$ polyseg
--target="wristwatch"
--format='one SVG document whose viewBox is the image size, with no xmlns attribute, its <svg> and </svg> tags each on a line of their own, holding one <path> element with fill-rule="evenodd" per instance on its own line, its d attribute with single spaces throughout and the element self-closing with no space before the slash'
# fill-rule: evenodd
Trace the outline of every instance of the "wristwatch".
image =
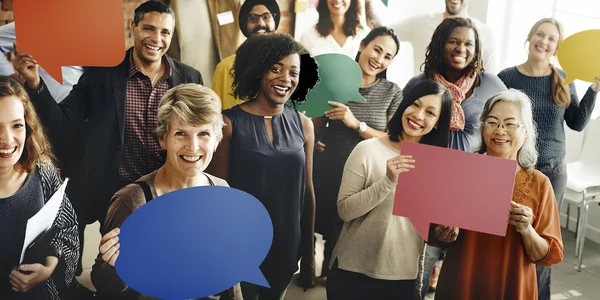
<svg viewBox="0 0 600 300">
<path fill-rule="evenodd" d="M 360 122 L 358 127 L 356 131 L 360 134 L 361 134 L 366 131 L 368 127 L 366 123 L 364 122 Z"/>
</svg>

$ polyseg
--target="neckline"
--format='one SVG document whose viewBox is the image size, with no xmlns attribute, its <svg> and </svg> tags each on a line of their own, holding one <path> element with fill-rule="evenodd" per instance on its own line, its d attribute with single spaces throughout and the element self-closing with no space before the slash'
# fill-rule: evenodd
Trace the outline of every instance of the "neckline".
<svg viewBox="0 0 600 300">
<path fill-rule="evenodd" d="M 514 68 L 518 74 L 519 74 L 524 77 L 528 78 L 532 78 L 543 79 L 552 76 L 552 74 L 545 75 L 541 76 L 530 76 L 526 74 L 525 74 L 519 70 L 518 66 L 514 66 Z"/>
<path fill-rule="evenodd" d="M 283 110 L 279 114 L 267 116 L 268 115 L 260 115 L 252 113 L 242 108 L 240 103 L 240 105 L 237 105 L 236 107 L 243 112 L 251 116 L 253 116 L 257 118 L 266 119 L 274 119 L 279 116 L 283 114 L 285 110 L 285 106 L 287 105 L 284 105 Z"/>
</svg>

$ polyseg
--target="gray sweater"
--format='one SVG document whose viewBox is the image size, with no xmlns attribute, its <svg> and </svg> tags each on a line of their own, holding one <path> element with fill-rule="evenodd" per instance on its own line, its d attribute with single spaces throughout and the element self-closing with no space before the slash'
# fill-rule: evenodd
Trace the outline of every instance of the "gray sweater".
<svg viewBox="0 0 600 300">
<path fill-rule="evenodd" d="M 590 87 L 580 102 L 576 92 L 575 86 L 572 82 L 568 86 L 571 97 L 571 104 L 567 107 L 558 105 L 551 99 L 552 87 L 552 76 L 531 77 L 523 74 L 515 67 L 511 67 L 500 72 L 498 76 L 505 84 L 509 88 L 519 89 L 528 95 L 532 102 L 533 118 L 537 126 L 538 137 L 536 147 L 539 153 L 537 170 L 551 170 L 564 164 L 565 150 L 565 136 L 564 123 L 566 122 L 569 128 L 578 131 L 582 131 L 589 121 L 595 105 L 596 94 Z M 560 68 L 558 71 L 564 78 L 566 75 Z"/>
</svg>

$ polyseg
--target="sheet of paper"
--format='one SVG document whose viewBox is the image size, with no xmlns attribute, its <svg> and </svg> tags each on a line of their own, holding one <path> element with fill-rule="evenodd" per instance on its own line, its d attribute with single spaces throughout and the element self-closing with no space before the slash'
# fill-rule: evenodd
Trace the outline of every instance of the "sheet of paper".
<svg viewBox="0 0 600 300">
<path fill-rule="evenodd" d="M 474 231 L 501 236 L 505 236 L 508 225 L 508 214 L 512 197 L 517 161 L 410 142 L 402 141 L 401 155 L 412 155 L 415 168 L 405 173 L 400 174 L 396 190 L 393 215 L 408 217 L 422 237 L 427 240 L 430 223 L 447 225 Z"/>
<path fill-rule="evenodd" d="M 217 17 L 219 25 L 221 26 L 235 22 L 234 21 L 234 17 L 232 11 L 228 11 L 224 12 L 217 14 Z"/>
<path fill-rule="evenodd" d="M 69 179 L 67 177 L 63 183 L 50 199 L 35 215 L 28 219 L 27 224 L 24 242 L 19 263 L 22 263 L 24 258 L 27 247 L 41 234 L 50 229 L 56 218 L 64 196 L 67 183 Z"/>
</svg>

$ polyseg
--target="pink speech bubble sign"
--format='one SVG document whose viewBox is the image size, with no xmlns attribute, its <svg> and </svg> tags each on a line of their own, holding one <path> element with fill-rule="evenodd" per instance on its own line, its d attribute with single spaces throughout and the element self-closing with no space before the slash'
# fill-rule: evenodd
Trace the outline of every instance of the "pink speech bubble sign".
<svg viewBox="0 0 600 300">
<path fill-rule="evenodd" d="M 415 168 L 406 173 L 400 173 L 395 196 L 393 215 L 402 216 L 409 218 L 423 239 L 427 241 L 430 223 L 442 224 L 479 232 L 502 236 L 506 235 L 510 207 L 517 165 L 517 161 L 404 141 L 402 141 L 402 155 L 411 155 L 415 161 Z"/>
</svg>

